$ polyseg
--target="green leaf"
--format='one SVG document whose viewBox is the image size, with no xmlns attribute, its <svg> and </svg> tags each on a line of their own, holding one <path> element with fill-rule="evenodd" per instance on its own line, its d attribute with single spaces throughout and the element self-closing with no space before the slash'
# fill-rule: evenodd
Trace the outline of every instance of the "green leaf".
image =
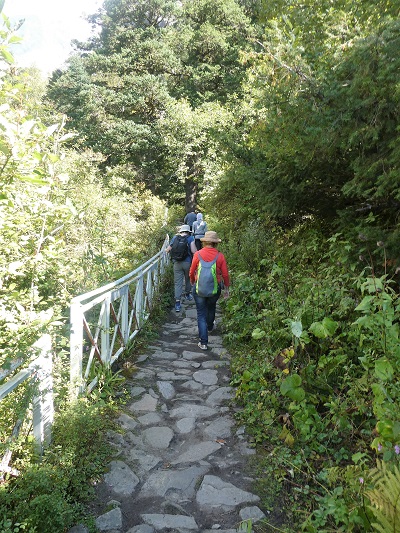
<svg viewBox="0 0 400 533">
<path fill-rule="evenodd" d="M 391 381 L 393 377 L 394 373 L 394 371 L 393 367 L 389 361 L 385 358 L 382 358 L 375 361 L 375 374 L 377 378 L 382 380 L 383 381 Z"/>
<path fill-rule="evenodd" d="M 304 389 L 300 386 L 302 382 L 301 377 L 297 374 L 293 374 L 289 376 L 281 383 L 280 390 L 283 395 L 286 396 L 295 401 L 301 401 L 305 398 L 305 393 Z"/>
<path fill-rule="evenodd" d="M 0 141 L 0 150 L 3 154 L 7 156 L 11 155 L 11 151 L 8 145 L 7 146 L 4 142 Z"/>
<path fill-rule="evenodd" d="M 0 48 L 0 54 L 7 63 L 12 64 L 14 63 L 14 58 L 10 52 L 2 46 Z"/>
<path fill-rule="evenodd" d="M 242 377 L 242 381 L 247 382 L 251 380 L 252 378 L 253 377 L 251 372 L 247 370 L 246 369 L 243 373 Z"/>
<path fill-rule="evenodd" d="M 266 332 L 265 331 L 260 329 L 261 328 L 255 328 L 252 332 L 252 338 L 256 339 L 257 340 L 262 338 L 266 336 Z"/>
<path fill-rule="evenodd" d="M 324 338 L 331 337 L 335 332 L 338 326 L 337 322 L 326 316 L 321 322 L 315 322 L 310 326 L 309 331 L 314 334 L 318 338 Z"/>
<path fill-rule="evenodd" d="M 305 397 L 305 391 L 302 387 L 298 387 L 289 391 L 288 390 L 287 396 L 293 400 L 294 401 L 301 402 Z"/>
<path fill-rule="evenodd" d="M 11 37 L 8 42 L 10 43 L 8 44 L 13 44 L 20 43 L 24 40 L 22 38 L 15 35 L 13 36 L 11 36 Z"/>
<path fill-rule="evenodd" d="M 300 338 L 302 334 L 303 330 L 302 323 L 301 321 L 295 321 L 291 322 L 291 331 L 293 335 L 297 338 Z"/>
<path fill-rule="evenodd" d="M 366 454 L 362 452 L 358 452 L 352 455 L 352 460 L 356 465 L 361 459 L 369 457 Z"/>
<path fill-rule="evenodd" d="M 358 306 L 354 309 L 357 311 L 366 311 L 370 310 L 371 307 L 370 304 L 375 298 L 375 296 L 365 296 Z"/>
<path fill-rule="evenodd" d="M 390 420 L 382 420 L 377 423 L 376 428 L 379 434 L 386 440 L 392 440 L 393 438 L 393 422 Z"/>
</svg>

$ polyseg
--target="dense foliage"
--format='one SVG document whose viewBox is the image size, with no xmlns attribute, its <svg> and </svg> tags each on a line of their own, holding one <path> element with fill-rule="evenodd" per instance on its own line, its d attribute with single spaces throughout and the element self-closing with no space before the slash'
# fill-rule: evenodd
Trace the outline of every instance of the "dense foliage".
<svg viewBox="0 0 400 533">
<path fill-rule="evenodd" d="M 224 307 L 226 341 L 233 355 L 233 382 L 243 409 L 239 417 L 247 425 L 259 452 L 258 479 L 272 530 L 319 532 L 395 531 L 398 520 L 400 436 L 399 401 L 399 243 L 399 58 L 400 32 L 398 3 L 385 0 L 305 0 L 183 0 L 107 0 L 90 20 L 97 31 L 87 43 L 76 43 L 76 52 L 65 69 L 54 72 L 45 94 L 51 106 L 42 108 L 32 96 L 31 84 L 7 76 L 2 78 L 2 162 L 1 233 L 2 309 L 6 331 L 3 351 L 25 351 L 30 331 L 48 327 L 61 311 L 75 282 L 70 269 L 78 273 L 78 285 L 85 289 L 128 269 L 133 257 L 141 257 L 148 250 L 147 226 L 159 223 L 164 198 L 175 213 L 198 206 L 204 213 L 209 227 L 220 231 L 234 281 L 232 295 Z M 0 52 L 10 61 L 4 45 Z M 65 126 L 58 113 L 65 113 Z"/>
</svg>

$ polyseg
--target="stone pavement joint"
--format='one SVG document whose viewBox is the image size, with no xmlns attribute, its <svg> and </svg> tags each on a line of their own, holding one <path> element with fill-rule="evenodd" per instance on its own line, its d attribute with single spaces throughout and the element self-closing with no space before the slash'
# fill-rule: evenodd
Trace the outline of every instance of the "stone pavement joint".
<svg viewBox="0 0 400 533">
<path fill-rule="evenodd" d="M 258 496 L 252 492 L 253 479 L 248 474 L 248 458 L 255 452 L 247 443 L 244 428 L 237 428 L 232 415 L 234 392 L 230 385 L 230 357 L 223 346 L 219 326 L 210 334 L 208 351 L 201 351 L 198 347 L 195 303 L 185 301 L 179 314 L 172 309 L 156 341 L 135 361 L 139 370 L 128 379 L 127 388 L 131 393 L 131 401 L 117 419 L 122 432 L 109 432 L 109 440 L 115 450 L 115 456 L 102 480 L 96 487 L 96 499 L 91 505 L 98 531 L 110 533 L 154 533 L 159 531 L 187 533 L 191 532 L 208 533 L 234 533 L 241 530 L 240 525 L 245 519 L 254 523 L 265 518 Z M 78 523 L 68 533 L 87 533 L 87 528 Z"/>
</svg>

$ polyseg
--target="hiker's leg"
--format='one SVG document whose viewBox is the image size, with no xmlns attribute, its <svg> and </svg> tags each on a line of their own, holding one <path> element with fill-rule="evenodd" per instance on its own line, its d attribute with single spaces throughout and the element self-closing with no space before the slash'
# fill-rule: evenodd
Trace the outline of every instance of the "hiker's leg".
<svg viewBox="0 0 400 533">
<path fill-rule="evenodd" d="M 186 295 L 190 294 L 191 290 L 191 285 L 190 281 L 189 272 L 191 264 L 190 261 L 186 261 L 182 262 L 182 268 L 184 273 L 185 287 L 185 293 Z"/>
<path fill-rule="evenodd" d="M 207 316 L 207 309 L 206 298 L 200 296 L 194 291 L 193 295 L 195 300 L 197 312 L 197 319 L 199 336 L 201 344 L 208 345 Z"/>
<path fill-rule="evenodd" d="M 206 298 L 206 322 L 208 330 L 212 331 L 213 327 L 215 318 L 216 309 L 216 305 L 218 300 L 221 293 L 221 289 L 219 287 L 217 294 L 213 296 Z"/>
<path fill-rule="evenodd" d="M 175 299 L 176 301 L 180 301 L 183 289 L 184 275 L 184 271 L 182 268 L 182 263 L 184 262 L 174 261 L 173 265 L 174 279 L 174 291 Z"/>
<path fill-rule="evenodd" d="M 195 245 L 197 249 L 197 250 L 201 250 L 202 244 L 200 240 L 201 239 L 195 239 Z"/>
</svg>

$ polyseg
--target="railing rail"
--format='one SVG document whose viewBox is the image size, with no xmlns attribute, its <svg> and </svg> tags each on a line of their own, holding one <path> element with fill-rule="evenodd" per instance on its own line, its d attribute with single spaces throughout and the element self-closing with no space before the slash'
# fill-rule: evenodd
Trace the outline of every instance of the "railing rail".
<svg viewBox="0 0 400 533">
<path fill-rule="evenodd" d="M 129 342 L 137 335 L 150 314 L 152 308 L 154 295 L 169 259 L 169 255 L 164 252 L 170 241 L 167 235 L 160 251 L 150 259 L 130 273 L 114 282 L 74 298 L 71 303 L 70 310 L 71 331 L 70 336 L 70 372 L 71 392 L 73 397 L 82 392 L 92 390 L 98 382 L 97 372 L 98 366 L 109 368 L 125 349 Z"/>
</svg>

